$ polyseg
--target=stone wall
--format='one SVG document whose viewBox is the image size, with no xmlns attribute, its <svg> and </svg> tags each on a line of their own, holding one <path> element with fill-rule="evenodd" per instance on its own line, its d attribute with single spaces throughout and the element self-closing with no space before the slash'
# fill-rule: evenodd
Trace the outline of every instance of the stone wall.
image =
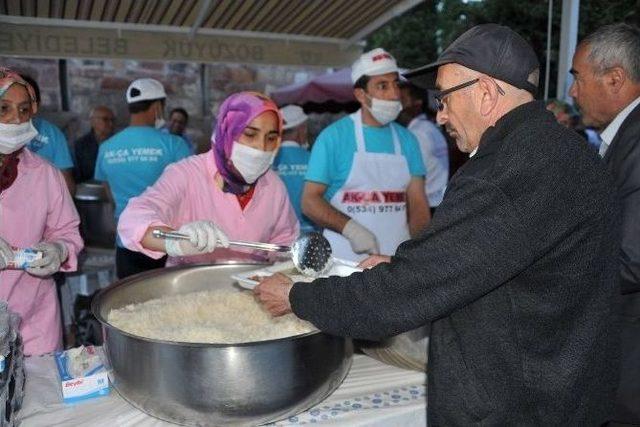
<svg viewBox="0 0 640 427">
<path fill-rule="evenodd" d="M 31 75 L 39 82 L 42 94 L 42 114 L 63 128 L 72 142 L 89 129 L 88 117 L 92 106 L 105 105 L 113 109 L 116 114 L 116 127 L 121 128 L 127 125 L 128 119 L 125 91 L 132 80 L 145 77 L 155 78 L 163 83 L 167 92 L 167 114 L 173 107 L 182 107 L 190 113 L 189 133 L 199 143 L 201 151 L 208 149 L 214 114 L 222 101 L 230 94 L 242 90 L 253 90 L 266 92 L 282 86 L 307 80 L 317 74 L 326 72 L 325 68 L 266 65 L 227 64 L 168 63 L 126 60 L 96 60 L 74 59 L 67 60 L 69 112 L 62 111 L 59 81 L 59 70 L 58 59 L 31 59 L 0 56 L 0 64 Z"/>
</svg>

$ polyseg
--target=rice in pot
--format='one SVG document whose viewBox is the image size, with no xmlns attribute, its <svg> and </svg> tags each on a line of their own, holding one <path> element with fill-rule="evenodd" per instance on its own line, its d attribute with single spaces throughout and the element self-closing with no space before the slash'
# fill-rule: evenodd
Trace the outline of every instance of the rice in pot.
<svg viewBox="0 0 640 427">
<path fill-rule="evenodd" d="M 108 315 L 108 322 L 115 327 L 133 335 L 151 339 L 182 342 L 221 344 L 230 344 L 268 340 L 298 335 L 317 330 L 313 325 L 296 317 L 292 314 L 274 318 L 257 302 L 251 291 L 236 291 L 210 290 L 178 295 L 168 296 L 111 310 Z"/>
</svg>

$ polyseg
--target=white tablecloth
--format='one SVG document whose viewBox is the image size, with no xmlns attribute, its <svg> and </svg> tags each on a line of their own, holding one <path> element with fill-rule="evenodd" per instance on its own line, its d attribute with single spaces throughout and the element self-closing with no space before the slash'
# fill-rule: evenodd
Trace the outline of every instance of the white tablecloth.
<svg viewBox="0 0 640 427">
<path fill-rule="evenodd" d="M 315 424 L 351 426 L 409 427 L 426 425 L 426 376 L 422 373 L 404 370 L 389 366 L 363 355 L 355 355 L 350 372 L 339 388 L 324 401 L 304 413 L 276 423 L 277 426 Z M 63 404 L 57 372 L 52 355 L 27 358 L 25 362 L 27 379 L 23 406 L 18 415 L 22 426 L 63 426 L 67 427 L 82 426 L 111 427 L 129 426 L 134 427 L 171 426 L 171 424 L 149 416 L 129 404 L 112 388 L 110 395 L 75 404 Z"/>
</svg>

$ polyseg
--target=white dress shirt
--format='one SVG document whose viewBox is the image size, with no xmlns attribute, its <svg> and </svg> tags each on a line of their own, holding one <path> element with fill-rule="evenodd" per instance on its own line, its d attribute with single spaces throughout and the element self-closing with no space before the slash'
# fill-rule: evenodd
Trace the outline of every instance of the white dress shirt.
<svg viewBox="0 0 640 427">
<path fill-rule="evenodd" d="M 440 130 L 435 124 L 428 120 L 424 113 L 412 119 L 407 128 L 417 137 L 427 173 L 425 184 L 425 189 L 430 206 L 435 207 L 439 205 L 442 201 L 449 177 L 449 165 L 448 148 L 445 137 Z"/>
<path fill-rule="evenodd" d="M 614 119 L 605 129 L 600 135 L 602 142 L 600 146 L 599 153 L 603 158 L 606 152 L 622 124 L 628 116 L 635 108 L 636 106 L 640 104 L 640 96 L 631 103 L 620 112 Z"/>
</svg>

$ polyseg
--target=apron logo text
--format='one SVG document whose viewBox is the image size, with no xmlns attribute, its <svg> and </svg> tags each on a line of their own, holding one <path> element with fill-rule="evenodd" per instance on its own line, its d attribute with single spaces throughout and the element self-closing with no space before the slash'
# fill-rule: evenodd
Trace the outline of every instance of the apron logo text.
<svg viewBox="0 0 640 427">
<path fill-rule="evenodd" d="M 344 191 L 342 199 L 342 203 L 347 204 L 363 204 L 386 203 L 405 203 L 406 199 L 406 193 L 403 191 Z"/>
</svg>

